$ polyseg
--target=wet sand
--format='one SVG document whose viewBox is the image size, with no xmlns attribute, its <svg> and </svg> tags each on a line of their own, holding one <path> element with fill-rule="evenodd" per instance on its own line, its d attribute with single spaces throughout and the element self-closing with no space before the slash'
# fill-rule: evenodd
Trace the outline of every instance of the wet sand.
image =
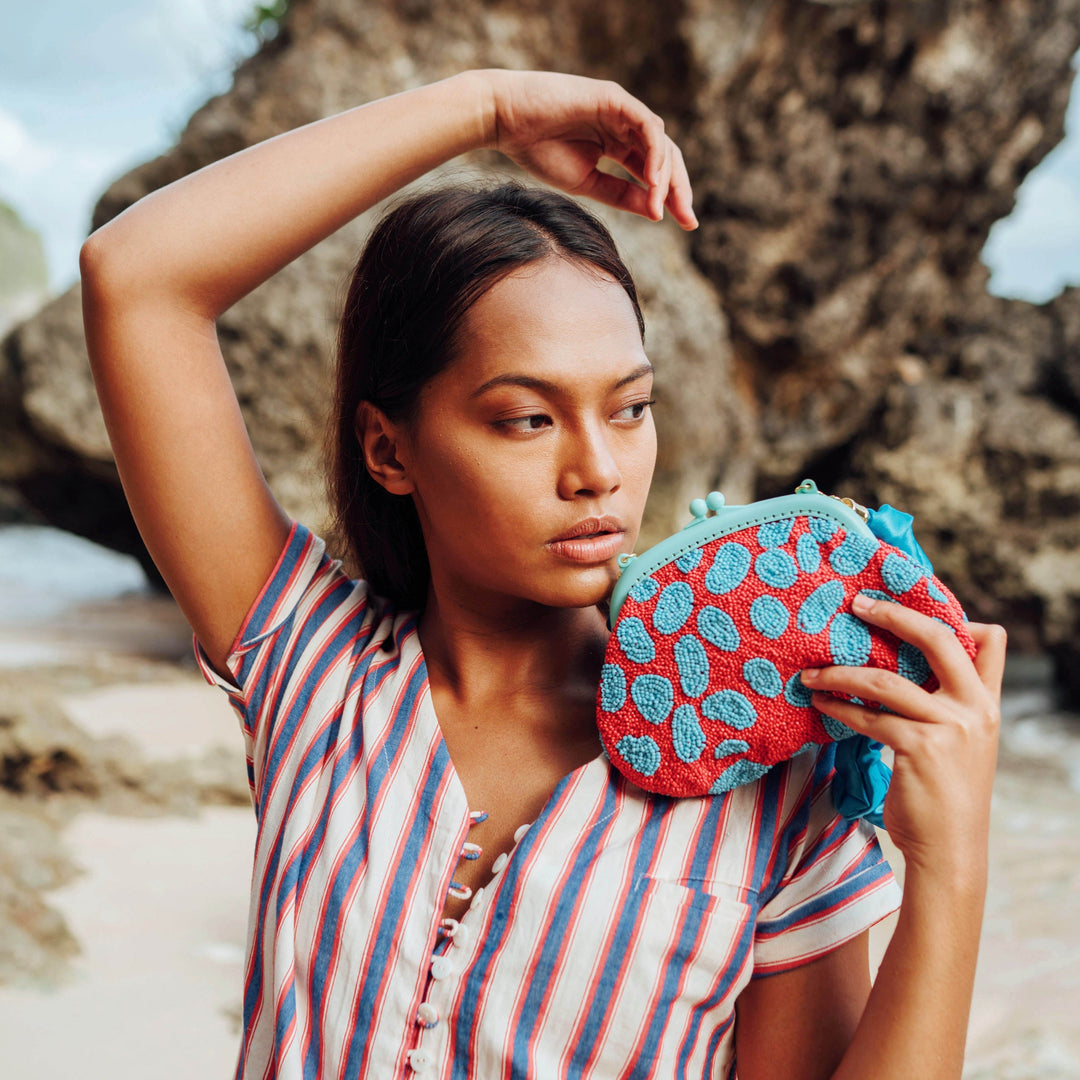
<svg viewBox="0 0 1080 1080">
<path fill-rule="evenodd" d="M 188 625 L 171 599 L 140 595 L 90 604 L 22 626 L 0 625 L 0 675 L 52 698 L 67 718 L 95 740 L 129 746 L 152 767 L 173 768 L 173 786 L 190 774 L 192 791 L 213 791 L 213 801 L 144 813 L 138 800 L 84 799 L 68 814 L 60 838 L 77 870 L 71 881 L 42 892 L 45 903 L 62 916 L 81 951 L 58 964 L 60 975 L 50 980 L 28 976 L 0 985 L 0 1044 L 5 1048 L 3 1076 L 12 1080 L 53 1080 L 78 1075 L 93 1080 L 125 1080 L 150 1073 L 158 1080 L 231 1075 L 238 1046 L 242 966 L 255 821 L 247 794 L 238 721 L 220 690 L 207 685 L 194 666 Z M 1080 741 L 1080 717 L 1055 714 L 1043 689 L 1022 686 L 1008 691 L 992 814 L 990 883 L 968 1043 L 965 1080 L 1055 1080 L 1080 1077 Z M 894 915 L 872 931 L 872 963 L 875 971 L 895 923 Z M 887 856 L 902 881 L 903 859 L 879 830 Z M 202 787 L 207 761 L 226 770 Z"/>
</svg>

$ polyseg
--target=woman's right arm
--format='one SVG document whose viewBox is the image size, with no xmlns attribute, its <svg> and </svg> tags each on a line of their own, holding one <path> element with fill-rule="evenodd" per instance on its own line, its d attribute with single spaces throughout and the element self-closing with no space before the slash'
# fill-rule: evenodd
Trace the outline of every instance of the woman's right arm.
<svg viewBox="0 0 1080 1080">
<path fill-rule="evenodd" d="M 91 369 L 124 492 L 146 547 L 217 671 L 231 680 L 223 662 L 244 618 L 283 550 L 291 522 L 268 488 L 255 457 L 217 339 L 215 321 L 222 312 L 298 256 L 385 197 L 456 155 L 492 142 L 495 120 L 489 82 L 478 72 L 467 71 L 433 83 L 395 94 L 280 134 L 209 165 L 143 197 L 89 237 L 80 252 L 84 325 Z"/>
</svg>

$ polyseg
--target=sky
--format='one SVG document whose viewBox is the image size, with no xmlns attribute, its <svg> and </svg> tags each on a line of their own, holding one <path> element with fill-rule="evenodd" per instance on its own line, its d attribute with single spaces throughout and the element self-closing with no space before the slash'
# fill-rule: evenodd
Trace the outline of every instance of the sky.
<svg viewBox="0 0 1080 1080">
<path fill-rule="evenodd" d="M 69 0 L 39 0 L 31 4 L 7 4 L 0 36 L 0 197 L 43 237 L 53 293 L 63 292 L 78 279 L 78 251 L 89 230 L 93 204 L 109 184 L 134 166 L 170 148 L 192 112 L 208 98 L 229 88 L 231 68 L 258 47 L 253 36 L 241 28 L 244 16 L 255 7 L 255 0 L 96 0 L 91 4 Z M 1042 302 L 1058 294 L 1066 284 L 1080 285 L 1080 78 L 1075 79 L 1066 120 L 1066 137 L 1021 184 L 1014 213 L 993 225 L 981 258 L 992 272 L 988 289 L 996 295 Z M 1080 69 L 1080 52 L 1072 60 L 1074 70 Z"/>
</svg>

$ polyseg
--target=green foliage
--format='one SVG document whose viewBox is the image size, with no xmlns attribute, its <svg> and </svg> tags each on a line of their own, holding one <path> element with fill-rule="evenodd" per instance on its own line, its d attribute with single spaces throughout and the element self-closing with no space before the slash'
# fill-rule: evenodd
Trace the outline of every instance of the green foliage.
<svg viewBox="0 0 1080 1080">
<path fill-rule="evenodd" d="M 269 0 L 269 2 L 258 2 L 253 10 L 244 21 L 244 28 L 258 37 L 261 43 L 270 40 L 276 36 L 279 30 L 281 21 L 287 12 L 289 5 L 289 0 Z"/>
</svg>

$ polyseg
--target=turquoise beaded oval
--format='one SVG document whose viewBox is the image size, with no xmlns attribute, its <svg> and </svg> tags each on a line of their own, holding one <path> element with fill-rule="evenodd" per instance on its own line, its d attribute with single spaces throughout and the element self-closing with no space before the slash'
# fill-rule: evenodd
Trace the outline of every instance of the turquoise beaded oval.
<svg viewBox="0 0 1080 1080">
<path fill-rule="evenodd" d="M 775 640 L 782 636 L 788 625 L 790 617 L 788 610 L 780 600 L 770 594 L 764 594 L 754 599 L 750 606 L 749 615 L 751 623 L 758 632 L 771 640 Z"/>
<path fill-rule="evenodd" d="M 674 647 L 674 654 L 679 673 L 681 688 L 687 697 L 697 697 L 704 693 L 708 686 L 709 674 L 709 662 L 704 647 L 693 634 L 686 634 L 679 638 Z"/>
<path fill-rule="evenodd" d="M 711 592 L 718 595 L 726 594 L 739 586 L 745 578 L 751 564 L 751 555 L 749 550 L 741 544 L 733 541 L 722 544 L 715 554 L 712 565 L 705 575 L 705 586 Z"/>
<path fill-rule="evenodd" d="M 672 738 L 674 751 L 682 762 L 691 763 L 698 759 L 707 741 L 693 704 L 684 703 L 676 708 L 672 721 Z"/>
<path fill-rule="evenodd" d="M 630 685 L 630 695 L 642 717 L 655 724 L 661 724 L 670 713 L 674 703 L 674 692 L 671 682 L 665 677 L 649 673 L 637 676 Z"/>
<path fill-rule="evenodd" d="M 781 549 L 771 548 L 757 555 L 754 565 L 755 571 L 759 579 L 766 584 L 779 589 L 786 589 L 793 585 L 798 579 L 798 569 L 794 560 L 789 553 Z"/>
<path fill-rule="evenodd" d="M 727 613 L 710 605 L 701 609 L 698 615 L 697 624 L 699 633 L 708 641 L 719 649 L 728 652 L 736 652 L 740 645 L 741 637 L 733 620 Z"/>
<path fill-rule="evenodd" d="M 839 607 L 844 597 L 844 588 L 841 582 L 833 579 L 821 583 L 803 602 L 796 617 L 796 624 L 801 631 L 810 634 L 815 634 L 823 630 Z"/>
<path fill-rule="evenodd" d="M 655 657 L 655 648 L 646 628 L 641 619 L 636 616 L 628 616 L 619 620 L 616 627 L 616 637 L 623 652 L 630 661 L 640 664 L 646 664 L 652 662 Z"/>
<path fill-rule="evenodd" d="M 615 712 L 622 708 L 626 700 L 626 681 L 624 672 L 617 664 L 606 663 L 602 666 L 601 677 L 601 707 L 604 711 Z"/>
<path fill-rule="evenodd" d="M 648 776 L 654 775 L 661 763 L 661 752 L 655 741 L 648 736 L 637 737 L 630 735 L 625 735 L 616 742 L 616 751 L 630 766 L 643 775 Z"/>
<path fill-rule="evenodd" d="M 725 689 L 711 694 L 702 701 L 701 706 L 702 713 L 706 718 L 720 721 L 740 730 L 744 730 L 752 726 L 757 718 L 757 712 L 747 697 L 738 691 Z"/>
<path fill-rule="evenodd" d="M 760 657 L 748 659 L 744 664 L 742 669 L 743 677 L 753 690 L 761 696 L 772 698 L 776 697 L 783 691 L 783 681 L 776 666 L 770 660 Z"/>
<path fill-rule="evenodd" d="M 655 628 L 662 633 L 669 634 L 677 632 L 687 620 L 693 608 L 693 590 L 687 582 L 676 581 L 669 584 L 662 591 L 653 612 L 652 620 Z"/>
</svg>

